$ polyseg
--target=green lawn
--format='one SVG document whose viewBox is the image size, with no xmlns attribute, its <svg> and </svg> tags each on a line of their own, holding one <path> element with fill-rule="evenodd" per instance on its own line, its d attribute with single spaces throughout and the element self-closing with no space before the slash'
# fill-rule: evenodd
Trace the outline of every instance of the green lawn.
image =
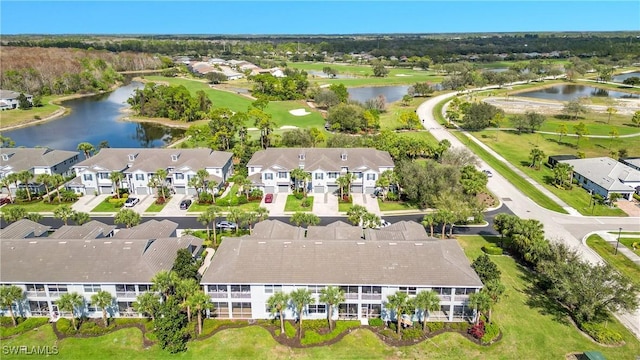
<svg viewBox="0 0 640 360">
<path fill-rule="evenodd" d="M 625 256 L 619 252 L 615 255 L 615 244 L 611 244 L 607 242 L 599 236 L 594 234 L 588 237 L 586 242 L 588 246 L 594 250 L 608 263 L 617 269 L 621 273 L 625 275 L 637 284 L 640 285 L 640 268 Z"/>
<path fill-rule="evenodd" d="M 351 202 L 340 202 L 339 200 L 338 205 L 338 211 L 341 212 L 347 212 L 353 205 L 353 203 Z"/>
<path fill-rule="evenodd" d="M 91 212 L 119 212 L 122 208 L 123 207 L 118 207 L 113 204 L 112 204 L 107 201 L 106 200 L 110 198 L 106 198 L 105 201 L 100 202 L 96 207 L 91 210 Z"/>
<path fill-rule="evenodd" d="M 549 167 L 542 165 L 539 170 L 530 167 L 529 152 L 536 146 L 545 153 L 544 164 L 550 154 L 571 154 L 576 152 L 570 147 L 557 144 L 557 136 L 538 134 L 518 134 L 511 132 L 500 132 L 496 140 L 495 132 L 484 131 L 473 134 L 479 139 L 515 166 L 549 190 L 561 199 L 584 215 L 607 216 L 628 216 L 625 212 L 618 208 L 601 205 L 591 206 L 591 199 L 589 193 L 581 187 L 576 186 L 571 190 L 560 189 L 552 185 L 553 179 L 553 170 Z M 602 143 L 603 139 L 591 139 L 587 141 L 581 143 Z M 608 156 L 606 149 L 590 156 Z M 625 143 L 629 145 L 631 151 L 631 144 L 629 139 L 620 139 L 619 143 Z M 601 148 L 593 148 L 597 150 Z"/>
<path fill-rule="evenodd" d="M 35 107 L 28 110 L 16 109 L 2 112 L 2 120 L 0 125 L 0 129 L 16 125 L 24 124 L 39 118 L 43 119 L 62 109 L 62 107 L 51 102 L 56 102 L 60 99 L 64 98 L 68 98 L 68 96 L 44 96 L 42 99 L 43 106 L 39 107 Z"/>
<path fill-rule="evenodd" d="M 311 205 L 312 206 L 306 207 L 302 207 L 301 205 L 303 200 L 299 200 L 293 195 L 288 195 L 287 198 L 284 211 L 291 212 L 311 212 L 313 209 L 313 196 L 307 196 L 307 199 L 310 199 Z"/>
<path fill-rule="evenodd" d="M 627 247 L 628 249 L 632 250 L 635 254 L 640 256 L 640 238 L 620 238 L 620 243 Z M 633 244 L 636 243 L 636 250 L 633 250 Z"/>
<path fill-rule="evenodd" d="M 168 202 L 168 201 L 162 204 L 156 204 L 155 201 L 144 211 L 147 212 L 158 212 L 162 211 Z"/>
<path fill-rule="evenodd" d="M 17 199 L 15 203 L 3 205 L 2 209 L 14 207 L 19 207 L 24 208 L 26 212 L 52 212 L 61 205 L 71 205 L 74 203 L 66 203 L 64 202 L 61 204 L 57 202 L 57 199 L 53 198 L 52 203 L 44 202 L 43 200 L 39 200 L 30 202 L 23 202 L 18 200 Z"/>
<path fill-rule="evenodd" d="M 383 211 L 387 211 L 410 210 L 419 210 L 419 207 L 415 205 L 406 202 L 398 201 L 384 201 L 380 198 L 378 198 L 378 202 L 380 210 Z"/>
<path fill-rule="evenodd" d="M 224 211 L 228 210 L 231 207 L 237 208 L 246 211 L 256 211 L 260 204 L 260 200 L 256 201 L 252 201 L 244 204 L 235 205 L 231 205 L 209 204 L 198 204 L 196 199 L 190 207 L 187 212 L 202 212 L 206 210 L 209 206 L 218 206 Z M 227 195 L 216 200 L 219 204 L 222 201 L 229 200 L 237 195 L 240 187 L 238 184 L 233 184 L 230 190 Z"/>
</svg>

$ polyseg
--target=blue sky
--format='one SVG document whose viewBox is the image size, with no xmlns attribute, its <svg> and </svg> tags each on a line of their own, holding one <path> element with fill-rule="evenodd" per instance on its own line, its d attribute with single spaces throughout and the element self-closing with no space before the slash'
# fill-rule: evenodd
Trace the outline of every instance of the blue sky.
<svg viewBox="0 0 640 360">
<path fill-rule="evenodd" d="M 14 34 L 341 34 L 364 33 L 443 33 L 466 32 L 587 31 L 640 31 L 640 0 L 614 1 L 600 0 L 544 1 L 349 1 L 194 1 L 190 2 L 166 1 L 22 1 L 2 0 L 0 6 L 0 34 Z"/>
</svg>

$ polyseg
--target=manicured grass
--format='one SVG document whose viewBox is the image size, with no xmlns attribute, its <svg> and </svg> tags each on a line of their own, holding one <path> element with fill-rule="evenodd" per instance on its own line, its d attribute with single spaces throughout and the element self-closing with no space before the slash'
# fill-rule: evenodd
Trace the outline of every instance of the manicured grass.
<svg viewBox="0 0 640 360">
<path fill-rule="evenodd" d="M 383 211 L 388 211 L 411 210 L 419 210 L 419 207 L 415 205 L 406 202 L 398 201 L 383 201 L 382 199 L 378 198 L 378 202 L 380 210 Z"/>
<path fill-rule="evenodd" d="M 219 206 L 224 212 L 232 207 L 234 208 L 238 208 L 245 211 L 254 211 L 258 208 L 260 204 L 260 200 L 256 201 L 252 201 L 244 204 L 232 205 L 206 204 L 198 204 L 194 198 L 194 203 L 190 207 L 187 212 L 201 212 L 205 211 L 208 207 L 213 206 Z M 237 196 L 240 186 L 234 183 L 229 191 L 226 196 L 216 199 L 216 202 L 221 203 L 221 201 L 225 201 Z"/>
<path fill-rule="evenodd" d="M 105 201 L 100 202 L 95 208 L 90 211 L 95 212 L 119 212 L 122 208 L 123 207 L 118 207 L 113 204 L 109 203 L 105 198 Z"/>
<path fill-rule="evenodd" d="M 588 246 L 598 253 L 604 260 L 615 268 L 621 273 L 627 276 L 631 280 L 640 286 L 640 267 L 627 258 L 627 257 L 619 252 L 614 255 L 615 251 L 615 242 L 613 245 L 607 242 L 599 236 L 594 234 L 588 237 L 586 242 Z"/>
<path fill-rule="evenodd" d="M 635 254 L 640 256 L 640 238 L 620 238 L 620 243 L 622 244 L 635 253 Z M 637 243 L 636 250 L 633 250 L 633 243 Z"/>
<path fill-rule="evenodd" d="M 71 205 L 74 203 L 58 203 L 56 198 L 54 198 L 51 203 L 46 202 L 42 200 L 40 200 L 29 202 L 23 202 L 18 200 L 14 203 L 3 206 L 2 209 L 5 209 L 13 207 L 20 207 L 24 208 L 26 212 L 53 212 L 57 208 L 62 205 Z"/>
<path fill-rule="evenodd" d="M 4 338 L 18 334 L 24 333 L 48 323 L 49 318 L 43 317 L 33 317 L 25 319 L 21 318 L 17 318 L 18 325 L 14 328 L 13 326 L 11 318 L 8 316 L 2 318 L 2 324 L 4 325 L 0 327 L 0 338 Z M 8 326 L 4 326 L 5 324 Z"/>
<path fill-rule="evenodd" d="M 168 201 L 162 204 L 158 204 L 154 202 L 144 211 L 147 212 L 158 212 L 162 211 L 168 202 Z"/>
<path fill-rule="evenodd" d="M 2 121 L 0 125 L 0 129 L 16 125 L 24 124 L 36 120 L 36 117 L 43 119 L 62 109 L 61 106 L 54 104 L 50 104 L 51 101 L 56 101 L 63 98 L 68 98 L 68 96 L 46 96 L 42 98 L 43 107 L 34 107 L 28 110 L 17 109 L 2 111 Z"/>
<path fill-rule="evenodd" d="M 415 70 L 407 68 L 389 68 L 389 74 L 385 77 L 381 78 L 373 77 L 373 71 L 371 66 L 365 65 L 364 66 L 343 64 L 326 63 L 294 62 L 287 65 L 290 67 L 305 70 L 312 70 L 322 72 L 322 69 L 327 66 L 337 70 L 339 75 L 348 75 L 355 78 L 346 78 L 332 79 L 309 76 L 309 81 L 321 84 L 341 83 L 348 87 L 371 86 L 410 85 L 420 82 L 440 83 L 444 77 L 430 70 Z"/>
<path fill-rule="evenodd" d="M 618 235 L 618 234 L 625 235 L 640 235 L 640 232 L 628 231 L 620 231 L 622 232 L 614 231 L 610 231 L 609 234 L 613 234 Z"/>
<path fill-rule="evenodd" d="M 313 209 L 313 196 L 307 196 L 307 198 L 311 203 L 312 204 L 308 207 L 302 207 L 301 204 L 304 199 L 304 197 L 302 200 L 298 200 L 294 195 L 288 195 L 287 198 L 284 211 L 291 212 L 311 212 Z"/>
<path fill-rule="evenodd" d="M 601 205 L 592 206 L 590 194 L 580 186 L 575 186 L 570 190 L 561 189 L 551 184 L 554 177 L 552 168 L 542 165 L 539 170 L 530 167 L 530 160 L 529 156 L 531 149 L 537 147 L 545 152 L 544 164 L 548 156 L 554 154 L 569 154 L 574 152 L 570 147 L 557 144 L 557 136 L 538 134 L 518 134 L 510 132 L 502 132 L 495 139 L 495 133 L 488 131 L 483 131 L 474 135 L 516 167 L 535 180 L 568 204 L 584 215 L 607 216 L 628 216 L 625 212 L 618 208 Z M 593 156 L 608 156 L 608 154 L 600 153 Z M 594 138 L 588 142 L 596 142 Z M 598 139 L 600 143 L 604 139 Z"/>
<path fill-rule="evenodd" d="M 341 212 L 347 212 L 353 205 L 353 203 L 351 202 L 340 202 L 339 200 L 338 205 L 338 211 Z"/>
<path fill-rule="evenodd" d="M 314 344 L 319 343 L 330 340 L 334 338 L 343 332 L 349 329 L 356 328 L 360 326 L 360 321 L 337 321 L 335 324 L 335 328 L 330 332 L 326 334 L 322 335 L 315 331 L 311 330 L 307 330 L 304 332 L 304 336 L 301 342 L 304 345 Z"/>
</svg>

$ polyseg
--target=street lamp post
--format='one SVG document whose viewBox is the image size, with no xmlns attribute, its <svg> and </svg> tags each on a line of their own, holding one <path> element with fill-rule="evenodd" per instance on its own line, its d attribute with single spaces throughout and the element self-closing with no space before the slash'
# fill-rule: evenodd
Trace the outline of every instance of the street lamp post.
<svg viewBox="0 0 640 360">
<path fill-rule="evenodd" d="M 619 228 L 619 234 L 618 234 L 616 246 L 614 255 L 617 255 L 619 242 L 620 242 L 620 237 L 622 228 Z"/>
</svg>

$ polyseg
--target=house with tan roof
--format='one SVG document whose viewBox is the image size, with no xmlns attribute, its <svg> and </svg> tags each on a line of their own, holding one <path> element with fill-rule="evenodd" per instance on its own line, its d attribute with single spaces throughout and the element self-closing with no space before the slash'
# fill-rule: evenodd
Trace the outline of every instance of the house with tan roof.
<svg viewBox="0 0 640 360">
<path fill-rule="evenodd" d="M 201 148 L 197 149 L 154 149 L 132 148 L 105 148 L 95 155 L 73 166 L 77 176 L 71 183 L 67 185 L 70 189 L 86 194 L 91 194 L 95 192 L 102 194 L 111 194 L 114 190 L 114 185 L 110 179 L 111 172 L 116 171 L 123 173 L 124 177 L 121 187 L 129 189 L 130 193 L 139 195 L 152 194 L 155 190 L 148 184 L 159 168 L 166 170 L 168 175 L 164 181 L 166 186 L 178 194 L 195 194 L 197 190 L 189 185 L 189 180 L 195 176 L 198 170 L 205 169 L 209 174 L 208 181 L 221 185 L 233 174 L 232 153 Z"/>
<path fill-rule="evenodd" d="M 421 291 L 434 290 L 440 298 L 440 310 L 428 314 L 430 321 L 461 321 L 470 319 L 474 313 L 468 303 L 469 295 L 478 291 L 483 285 L 457 241 L 429 238 L 424 229 L 420 235 L 416 229 L 399 226 L 397 230 L 384 230 L 388 233 L 393 231 L 413 233 L 416 239 L 403 238 L 399 241 L 362 239 L 362 229 L 343 223 L 322 227 L 309 227 L 306 237 L 296 227 L 279 222 L 267 221 L 256 225 L 255 234 L 222 242 L 200 281 L 214 305 L 211 317 L 241 319 L 266 319 L 274 318 L 267 305 L 268 298 L 277 292 L 289 293 L 301 288 L 311 290 L 313 301 L 303 310 L 306 319 L 327 319 L 327 305 L 319 301 L 319 293 L 327 286 L 339 286 L 345 294 L 345 300 L 337 305 L 332 318 L 359 320 L 366 324 L 369 318 L 392 319 L 396 316 L 385 309 L 387 297 L 399 291 L 405 292 L 412 298 Z M 290 308 L 286 308 L 285 319 L 296 319 L 299 315 Z M 420 314 L 414 314 L 416 321 Z"/>
<path fill-rule="evenodd" d="M 595 158 L 577 159 L 561 160 L 558 162 L 570 164 L 573 168 L 573 178 L 584 188 L 594 194 L 599 194 L 605 199 L 609 198 L 611 193 L 620 193 L 624 199 L 631 200 L 633 193 L 637 191 L 640 193 L 640 171 L 634 168 L 608 157 Z"/>
<path fill-rule="evenodd" d="M 289 193 L 292 188 L 301 184 L 295 184 L 290 175 L 291 171 L 298 168 L 302 169 L 310 175 L 310 180 L 307 185 L 309 191 L 315 193 L 330 193 L 340 191 L 336 182 L 338 177 L 347 173 L 354 173 L 355 179 L 351 185 L 351 193 L 373 193 L 375 189 L 375 184 L 382 172 L 394 169 L 394 163 L 388 152 L 369 148 L 271 148 L 254 153 L 247 165 L 249 178 L 255 186 L 263 189 L 265 193 Z"/>
</svg>

